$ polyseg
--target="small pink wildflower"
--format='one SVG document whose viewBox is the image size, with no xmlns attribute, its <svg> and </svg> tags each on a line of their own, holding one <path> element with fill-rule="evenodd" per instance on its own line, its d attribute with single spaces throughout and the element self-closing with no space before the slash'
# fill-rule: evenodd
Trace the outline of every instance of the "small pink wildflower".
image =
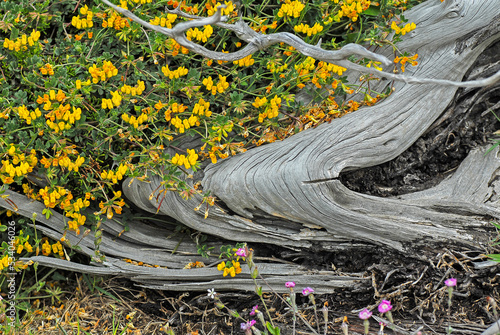
<svg viewBox="0 0 500 335">
<path fill-rule="evenodd" d="M 384 313 L 389 312 L 392 308 L 391 302 L 387 300 L 383 300 L 379 305 L 378 307 L 378 311 L 383 314 Z"/>
<path fill-rule="evenodd" d="M 256 312 L 258 309 L 258 305 L 255 305 L 252 309 L 250 313 L 248 314 L 252 316 L 256 314 Z"/>
<path fill-rule="evenodd" d="M 293 282 L 286 282 L 285 285 L 287 288 L 291 288 L 295 287 L 295 283 Z"/>
<path fill-rule="evenodd" d="M 250 320 L 252 321 L 249 321 L 245 323 L 241 323 L 241 329 L 244 330 L 251 329 L 251 327 L 255 325 L 256 321 L 254 320 Z"/>
<path fill-rule="evenodd" d="M 373 313 L 367 309 L 366 308 L 359 313 L 359 318 L 363 320 L 365 320 L 369 319 L 372 315 Z"/>
<path fill-rule="evenodd" d="M 245 248 L 240 248 L 236 251 L 236 255 L 242 257 L 247 257 L 247 256 Z"/>
<path fill-rule="evenodd" d="M 453 287 L 457 285 L 457 279 L 455 278 L 450 278 L 445 281 L 445 285 L 448 287 Z"/>
<path fill-rule="evenodd" d="M 307 287 L 302 290 L 302 294 L 303 296 L 307 296 L 312 293 L 314 292 L 314 288 L 313 290 L 311 287 Z"/>
</svg>

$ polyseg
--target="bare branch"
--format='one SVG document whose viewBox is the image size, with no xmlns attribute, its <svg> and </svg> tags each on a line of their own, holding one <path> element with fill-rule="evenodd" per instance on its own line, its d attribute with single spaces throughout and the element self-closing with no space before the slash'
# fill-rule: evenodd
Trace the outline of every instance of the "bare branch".
<svg viewBox="0 0 500 335">
<path fill-rule="evenodd" d="M 385 65 L 389 65 L 393 63 L 384 56 L 374 53 L 357 44 L 349 44 L 339 50 L 326 50 L 322 49 L 318 46 L 308 44 L 294 34 L 284 32 L 265 35 L 256 32 L 252 29 L 244 22 L 240 20 L 233 24 L 223 24 L 222 27 L 232 31 L 241 39 L 248 43 L 246 47 L 233 53 L 224 53 L 209 50 L 187 39 L 184 32 L 191 28 L 209 25 L 221 26 L 222 22 L 226 20 L 226 17 L 221 15 L 221 11 L 225 6 L 219 6 L 215 14 L 210 17 L 193 19 L 192 21 L 183 22 L 179 23 L 171 29 L 166 28 L 152 24 L 141 19 L 129 11 L 113 4 L 107 0 L 101 0 L 106 4 L 121 14 L 150 29 L 161 33 L 174 39 L 182 46 L 192 51 L 201 55 L 215 60 L 230 61 L 238 60 L 270 46 L 276 44 L 283 42 L 292 46 L 304 55 L 329 62 L 342 60 L 352 55 L 357 55 L 377 61 L 381 62 Z M 178 14 L 181 11 L 177 7 L 172 13 Z M 185 18 L 190 16 L 183 15 Z"/>
<path fill-rule="evenodd" d="M 141 19 L 128 10 L 119 7 L 106 0 L 101 0 L 118 12 L 149 29 L 159 32 L 172 38 L 182 46 L 193 52 L 214 60 L 231 61 L 239 60 L 252 54 L 259 50 L 263 50 L 272 45 L 279 43 L 284 43 L 294 47 L 299 53 L 312 58 L 341 66 L 349 70 L 372 74 L 380 77 L 412 84 L 436 84 L 444 86 L 465 87 L 480 87 L 490 85 L 500 81 L 500 71 L 488 78 L 482 80 L 462 82 L 438 79 L 422 78 L 413 77 L 381 71 L 374 68 L 365 67 L 347 60 L 349 56 L 356 55 L 379 62 L 387 66 L 393 63 L 384 56 L 370 51 L 358 44 L 348 44 L 339 50 L 324 50 L 318 45 L 308 44 L 299 37 L 290 33 L 282 32 L 265 35 L 254 31 L 244 21 L 240 20 L 233 24 L 222 23 L 228 18 L 221 14 L 224 5 L 218 7 L 214 15 L 205 18 L 185 13 L 180 10 L 180 6 L 173 10 L 168 10 L 169 13 L 173 13 L 193 20 L 179 23 L 171 29 L 152 24 Z M 226 53 L 209 50 L 202 46 L 187 39 L 184 32 L 189 29 L 207 25 L 215 25 L 233 31 L 239 38 L 248 43 L 243 49 L 230 53 Z"/>
</svg>

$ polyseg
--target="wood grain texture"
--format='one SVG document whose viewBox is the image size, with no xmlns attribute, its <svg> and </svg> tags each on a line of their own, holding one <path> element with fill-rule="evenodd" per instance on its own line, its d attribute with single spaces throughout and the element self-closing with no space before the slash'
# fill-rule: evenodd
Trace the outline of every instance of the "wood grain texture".
<svg viewBox="0 0 500 335">
<path fill-rule="evenodd" d="M 186 201 L 170 191 L 159 208 L 155 198 L 148 200 L 160 181 L 152 176 L 152 183 L 125 182 L 123 188 L 124 195 L 144 211 L 169 216 L 196 230 L 219 238 L 223 242 L 210 244 L 217 248 L 226 241 L 255 242 L 277 245 L 292 249 L 337 250 L 372 248 L 382 246 L 402 252 L 414 251 L 414 257 L 424 257 L 424 247 L 438 247 L 442 244 L 453 244 L 478 249 L 489 240 L 488 219 L 500 217 L 500 162 L 498 149 L 485 155 L 486 148 L 475 148 L 451 177 L 431 189 L 393 198 L 382 198 L 356 193 L 346 188 L 337 178 L 341 172 L 377 165 L 395 158 L 416 141 L 440 116 L 454 98 L 457 88 L 435 84 L 408 84 L 410 79 L 394 83 L 395 93 L 376 106 L 362 109 L 314 129 L 309 129 L 283 141 L 256 148 L 208 167 L 194 176 L 231 211 L 216 207 L 211 209 L 208 218 L 193 210 L 202 200 L 196 196 Z M 103 263 L 95 262 L 88 265 L 42 256 L 29 258 L 43 265 L 87 273 L 121 275 L 148 287 L 172 290 L 253 290 L 253 283 L 246 269 L 238 278 L 223 278 L 214 267 L 188 270 L 182 269 L 188 262 L 198 260 L 195 243 L 188 241 L 182 242 L 176 253 L 172 254 L 179 241 L 164 237 L 173 231 L 168 224 L 153 226 L 141 221 L 130 222 L 131 231 L 118 235 L 122 228 L 117 222 L 105 221 L 100 250 L 107 257 Z M 451 0 L 430 0 L 404 14 L 408 20 L 417 23 L 417 29 L 406 36 L 398 46 L 401 50 L 419 54 L 419 66 L 407 69 L 408 78 L 413 77 L 460 81 L 483 50 L 500 37 L 500 22 L 497 1 Z M 285 292 L 284 282 L 292 278 L 298 285 L 313 286 L 318 293 L 334 292 L 336 288 L 369 284 L 366 279 L 355 277 L 341 277 L 332 272 L 312 272 L 295 265 L 258 262 L 259 270 L 276 291 Z M 29 218 L 37 212 L 37 229 L 59 241 L 65 229 L 64 217 L 57 213 L 48 219 L 42 214 L 44 205 L 8 190 L 9 197 L 19 208 L 18 213 Z M 94 235 L 78 236 L 68 231 L 66 237 L 71 244 L 80 246 L 79 252 L 94 257 Z M 123 258 L 164 266 L 168 268 L 152 268 L 130 265 Z M 392 82 L 381 80 L 373 90 L 381 91 Z M 393 58 L 391 49 L 375 50 L 388 58 Z M 11 209 L 10 204 L 0 198 L 0 206 Z M 352 72 L 351 80 L 360 74 Z"/>
<path fill-rule="evenodd" d="M 256 148 L 206 168 L 202 184 L 236 214 L 230 215 L 214 209 L 207 220 L 190 211 L 199 199 L 181 203 L 173 193 L 160 208 L 160 212 L 173 217 L 196 229 L 239 241 L 258 241 L 298 247 L 308 246 L 304 242 L 322 245 L 326 248 L 353 242 L 382 245 L 402 251 L 411 245 L 415 246 L 431 241 L 472 245 L 474 240 L 486 240 L 486 232 L 484 227 L 488 217 L 499 217 L 498 204 L 482 202 L 489 193 L 496 192 L 487 185 L 498 173 L 499 162 L 494 152 L 484 157 L 484 148 L 473 152 L 453 179 L 421 194 L 398 198 L 379 198 L 356 193 L 347 189 L 336 179 L 341 172 L 377 165 L 395 158 L 416 141 L 441 114 L 454 98 L 457 88 L 438 85 L 397 83 L 393 84 L 396 90 L 389 98 L 374 106 L 362 109 L 314 129 L 309 129 L 283 141 Z M 500 16 L 494 2 L 481 2 L 466 0 L 435 1 L 431 0 L 404 14 L 410 22 L 415 22 L 418 27 L 397 46 L 402 50 L 419 54 L 419 66 L 406 70 L 410 76 L 460 81 L 483 50 L 499 37 Z M 125 189 L 125 194 L 139 203 L 156 185 L 143 185 L 130 190 Z M 257 224 L 263 217 L 274 218 L 284 224 L 277 227 Z M 375 91 L 381 91 L 390 82 L 382 80 Z M 393 50 L 380 50 L 380 54 L 390 57 Z M 429 197 L 426 201 L 418 197 L 424 194 Z M 146 187 L 146 192 L 138 191 L 138 187 Z M 151 207 L 157 204 L 143 204 Z"/>
</svg>

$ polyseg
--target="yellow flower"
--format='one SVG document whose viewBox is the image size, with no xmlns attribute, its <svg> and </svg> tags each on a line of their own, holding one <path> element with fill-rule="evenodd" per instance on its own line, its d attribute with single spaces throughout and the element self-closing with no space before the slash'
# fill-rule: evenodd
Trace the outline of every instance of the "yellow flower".
<svg viewBox="0 0 500 335">
<path fill-rule="evenodd" d="M 294 30 L 297 32 L 306 34 L 309 36 L 315 35 L 323 30 L 323 26 L 316 22 L 313 27 L 310 27 L 309 25 L 301 23 L 301 24 L 294 27 Z"/>
<path fill-rule="evenodd" d="M 249 55 L 239 60 L 235 61 L 233 61 L 233 64 L 243 67 L 244 66 L 249 66 L 253 65 L 255 61 L 252 57 L 252 55 Z"/>
<path fill-rule="evenodd" d="M 398 27 L 398 25 L 393 21 L 391 24 L 391 29 L 393 29 L 397 35 L 398 34 L 404 35 L 407 33 L 415 29 L 416 29 L 416 24 L 412 22 L 407 24 L 402 28 Z"/>
<path fill-rule="evenodd" d="M 298 1 L 289 1 L 283 4 L 282 4 L 278 12 L 278 17 L 282 18 L 283 17 L 293 17 L 297 18 L 299 17 L 302 10 L 304 9 L 305 5 Z"/>
</svg>

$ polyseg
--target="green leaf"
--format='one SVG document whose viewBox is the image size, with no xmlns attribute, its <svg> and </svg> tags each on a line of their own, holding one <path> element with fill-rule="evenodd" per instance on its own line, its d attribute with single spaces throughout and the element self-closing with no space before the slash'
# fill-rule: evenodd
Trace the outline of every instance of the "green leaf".
<svg viewBox="0 0 500 335">
<path fill-rule="evenodd" d="M 486 255 L 494 261 L 500 263 L 500 254 L 488 254 L 490 255 Z"/>
<path fill-rule="evenodd" d="M 51 209 L 45 208 L 42 212 L 42 214 L 44 214 L 47 220 L 49 219 L 52 214 L 53 213 L 49 210 Z"/>
<path fill-rule="evenodd" d="M 112 294 L 104 289 L 100 288 L 102 287 L 95 286 L 95 290 L 96 289 L 100 292 L 109 297 L 113 299 L 119 303 L 122 302 Z"/>
<path fill-rule="evenodd" d="M 370 6 L 367 10 L 363 11 L 364 16 L 365 15 L 372 16 L 379 16 L 380 12 L 380 7 L 378 6 Z"/>
<path fill-rule="evenodd" d="M 266 323 L 267 330 L 268 329 L 270 334 L 273 335 L 280 335 L 280 330 L 277 326 L 275 327 L 274 328 L 268 320 Z"/>
</svg>

